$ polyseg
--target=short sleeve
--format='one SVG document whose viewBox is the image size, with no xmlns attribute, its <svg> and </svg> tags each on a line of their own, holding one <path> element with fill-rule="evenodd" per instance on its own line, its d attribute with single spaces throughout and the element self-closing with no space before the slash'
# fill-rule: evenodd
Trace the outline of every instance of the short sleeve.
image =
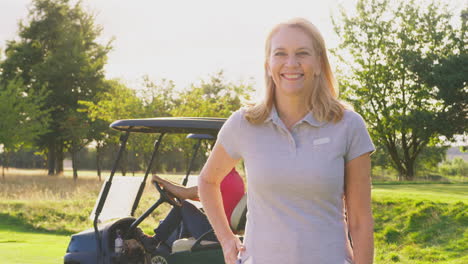
<svg viewBox="0 0 468 264">
<path fill-rule="evenodd" d="M 351 115 L 348 121 L 347 142 L 345 157 L 345 162 L 347 163 L 352 160 L 366 153 L 370 152 L 372 153 L 375 149 L 375 148 L 369 134 L 364 121 L 362 117 L 358 114 L 354 112 L 350 111 L 347 114 Z"/>
<path fill-rule="evenodd" d="M 217 143 L 221 144 L 229 155 L 234 159 L 238 159 L 241 158 L 240 151 L 240 143 L 239 138 L 240 130 L 241 126 L 242 116 L 241 110 L 238 110 L 231 115 L 224 124 L 218 134 Z"/>
</svg>

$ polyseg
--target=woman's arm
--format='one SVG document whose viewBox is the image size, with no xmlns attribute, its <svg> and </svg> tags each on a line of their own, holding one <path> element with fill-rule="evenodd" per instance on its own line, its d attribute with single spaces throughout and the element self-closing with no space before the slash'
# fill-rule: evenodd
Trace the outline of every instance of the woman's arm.
<svg viewBox="0 0 468 264">
<path fill-rule="evenodd" d="M 223 179 L 236 164 L 238 160 L 232 159 L 221 144 L 216 144 L 201 172 L 198 183 L 200 199 L 203 205 L 204 210 L 207 215 L 209 220 L 222 247 L 226 264 L 234 264 L 237 258 L 238 251 L 243 251 L 244 249 L 239 239 L 232 232 L 225 214 L 220 189 L 220 184 Z"/>
<path fill-rule="evenodd" d="M 371 169 L 371 163 L 369 153 L 366 153 L 348 162 L 345 169 L 345 198 L 348 217 L 348 221 L 349 229 L 353 244 L 353 258 L 355 264 L 369 264 L 373 263 L 373 253 L 374 249 L 373 234 L 373 220 L 371 208 L 371 179 L 370 175 Z"/>
<path fill-rule="evenodd" d="M 198 194 L 198 190 L 197 186 L 189 187 L 182 186 L 172 182 L 166 180 L 156 175 L 152 175 L 152 182 L 156 182 L 159 184 L 166 190 L 171 194 L 182 200 L 190 199 L 191 200 L 199 200 Z"/>
</svg>

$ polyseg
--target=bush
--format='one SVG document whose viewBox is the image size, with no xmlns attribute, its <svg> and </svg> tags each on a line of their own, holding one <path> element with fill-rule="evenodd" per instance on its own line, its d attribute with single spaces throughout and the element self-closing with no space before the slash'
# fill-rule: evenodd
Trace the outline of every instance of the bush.
<svg viewBox="0 0 468 264">
<path fill-rule="evenodd" d="M 466 162 L 461 158 L 457 157 L 452 160 L 446 161 L 440 165 L 439 165 L 438 169 L 441 174 L 449 175 L 450 176 L 454 176 L 467 177 L 468 175 L 468 162 Z"/>
</svg>

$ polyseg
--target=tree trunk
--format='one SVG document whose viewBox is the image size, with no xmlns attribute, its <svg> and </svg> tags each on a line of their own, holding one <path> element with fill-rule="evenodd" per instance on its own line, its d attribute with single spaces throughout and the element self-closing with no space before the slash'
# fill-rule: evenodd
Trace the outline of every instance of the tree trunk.
<svg viewBox="0 0 468 264">
<path fill-rule="evenodd" d="M 47 157 L 48 176 L 53 176 L 55 173 L 55 160 L 56 162 L 55 144 L 52 142 L 50 142 L 47 147 L 47 152 L 48 150 Z"/>
<path fill-rule="evenodd" d="M 99 180 L 100 182 L 101 180 L 101 168 L 100 163 L 101 147 L 99 143 L 98 143 L 96 147 L 96 163 L 97 173 Z"/>
<path fill-rule="evenodd" d="M 63 151 L 63 143 L 61 142 L 57 145 L 56 152 L 56 174 L 59 175 L 63 175 L 64 168 L 63 167 L 63 162 L 64 158 Z"/>
<path fill-rule="evenodd" d="M 7 170 L 9 170 L 10 157 L 10 153 L 9 151 L 5 151 L 5 154 L 6 160 L 4 165 Z"/>
<path fill-rule="evenodd" d="M 78 172 L 77 165 L 77 161 L 76 157 L 77 151 L 73 151 L 71 152 L 72 162 L 73 176 L 73 180 L 76 181 L 78 177 L 78 175 L 77 170 Z"/>
<path fill-rule="evenodd" d="M 406 181 L 404 180 L 410 181 L 414 180 L 414 162 L 410 157 L 404 156 L 401 160 L 398 152 L 395 148 L 391 148 L 387 147 L 387 149 L 392 159 L 395 168 L 397 169 L 398 173 L 398 181 Z"/>
<path fill-rule="evenodd" d="M 406 161 L 406 180 L 411 181 L 413 181 L 415 176 L 414 167 L 414 162 L 410 160 L 408 161 Z"/>
<path fill-rule="evenodd" d="M 5 180 L 5 163 L 6 163 L 5 159 L 6 159 L 5 155 L 5 154 L 1 156 L 3 156 L 2 169 L 2 179 Z"/>
</svg>

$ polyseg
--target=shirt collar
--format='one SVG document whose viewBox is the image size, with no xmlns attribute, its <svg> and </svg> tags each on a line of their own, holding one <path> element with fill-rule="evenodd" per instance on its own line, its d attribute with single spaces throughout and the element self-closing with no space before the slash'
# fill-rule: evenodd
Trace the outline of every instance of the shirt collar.
<svg viewBox="0 0 468 264">
<path fill-rule="evenodd" d="M 317 120 L 314 116 L 312 112 L 308 112 L 308 114 L 300 121 L 302 122 L 306 122 L 310 124 L 311 126 L 320 127 L 322 126 L 327 122 L 323 121 L 321 122 Z"/>
<path fill-rule="evenodd" d="M 321 122 L 319 121 L 314 117 L 312 112 L 309 112 L 303 119 L 298 122 L 298 123 L 305 122 L 312 126 L 319 127 L 323 126 L 326 122 L 324 121 Z M 266 118 L 265 123 L 270 121 L 274 123 L 279 124 L 280 122 L 280 118 L 279 116 L 276 108 L 274 104 L 270 112 L 270 115 Z"/>
<path fill-rule="evenodd" d="M 273 105 L 270 112 L 269 116 L 265 119 L 265 123 L 268 122 L 278 123 L 280 119 L 277 111 L 275 105 Z"/>
</svg>

